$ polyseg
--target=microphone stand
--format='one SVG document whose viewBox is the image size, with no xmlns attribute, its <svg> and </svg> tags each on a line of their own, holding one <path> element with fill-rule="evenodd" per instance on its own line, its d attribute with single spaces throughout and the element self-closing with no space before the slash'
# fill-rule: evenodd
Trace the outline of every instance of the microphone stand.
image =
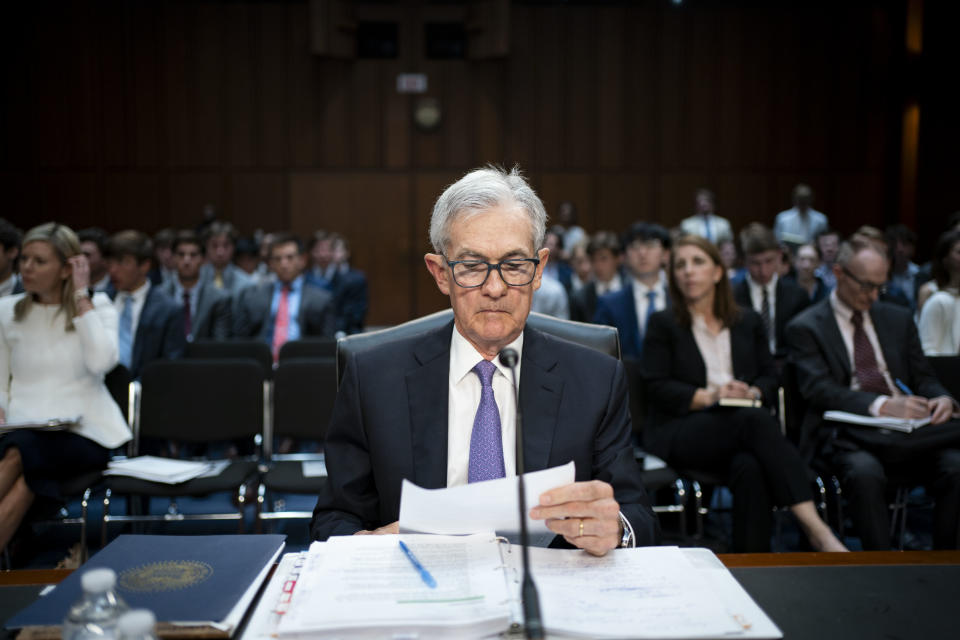
<svg viewBox="0 0 960 640">
<path fill-rule="evenodd" d="M 516 470 L 518 478 L 518 493 L 520 517 L 520 539 L 522 551 L 522 566 L 523 572 L 521 592 L 525 636 L 529 639 L 538 640 L 543 639 L 543 629 L 537 589 L 531 574 L 529 562 L 529 537 L 526 520 L 527 514 L 524 477 L 522 416 L 517 393 L 516 367 L 518 360 L 518 353 L 512 349 L 504 349 L 499 356 L 500 363 L 510 368 L 511 372 L 513 393 L 515 402 L 516 418 L 515 440 L 516 448 Z"/>
</svg>

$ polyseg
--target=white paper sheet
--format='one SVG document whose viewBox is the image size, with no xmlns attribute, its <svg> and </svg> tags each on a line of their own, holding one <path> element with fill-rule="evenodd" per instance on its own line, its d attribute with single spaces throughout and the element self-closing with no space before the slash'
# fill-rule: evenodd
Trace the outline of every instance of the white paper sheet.
<svg viewBox="0 0 960 640">
<path fill-rule="evenodd" d="M 111 461 L 103 475 L 115 475 L 132 477 L 154 482 L 176 484 L 197 478 L 209 473 L 216 466 L 208 461 L 191 461 L 149 456 L 140 456 L 125 460 Z"/>
<path fill-rule="evenodd" d="M 399 525 L 401 531 L 453 535 L 477 533 L 493 530 L 500 534 L 519 531 L 518 478 L 514 476 L 442 489 L 424 489 L 404 479 L 402 486 Z M 525 493 L 528 511 L 539 503 L 539 496 L 545 491 L 572 483 L 575 478 L 575 465 L 573 461 L 562 466 L 525 474 Z M 527 526 L 531 535 L 550 533 L 543 520 L 532 520 L 527 515 Z"/>
</svg>

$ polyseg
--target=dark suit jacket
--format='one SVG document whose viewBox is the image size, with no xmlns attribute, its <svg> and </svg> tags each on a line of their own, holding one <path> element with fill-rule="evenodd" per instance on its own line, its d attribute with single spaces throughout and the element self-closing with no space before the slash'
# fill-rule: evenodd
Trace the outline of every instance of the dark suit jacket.
<svg viewBox="0 0 960 640">
<path fill-rule="evenodd" d="M 645 388 L 648 417 L 645 432 L 645 443 L 659 455 L 667 449 L 663 444 L 668 438 L 671 421 L 690 415 L 690 403 L 697 389 L 707 387 L 706 366 L 691 329 L 680 325 L 671 309 L 655 313 L 651 318 L 647 330 L 642 361 L 642 374 Z M 749 308 L 742 308 L 739 320 L 730 328 L 731 354 L 734 378 L 760 388 L 765 405 L 774 406 L 777 398 L 778 379 L 760 316 Z"/>
<path fill-rule="evenodd" d="M 246 288 L 241 291 L 234 307 L 234 337 L 258 337 L 269 343 L 273 333 L 273 319 L 271 315 L 271 306 L 274 288 L 274 282 L 266 282 Z M 306 337 L 317 336 L 332 337 L 334 333 L 334 317 L 331 294 L 304 281 L 298 315 L 298 320 L 302 336 Z"/>
<path fill-rule="evenodd" d="M 826 444 L 832 434 L 826 429 L 820 429 L 823 411 L 838 410 L 867 415 L 877 393 L 851 390 L 850 385 L 853 369 L 829 297 L 804 311 L 787 326 L 787 338 L 800 392 L 809 405 L 801 426 L 799 447 L 801 454 L 810 459 Z M 877 333 L 878 340 L 891 376 L 902 381 L 916 394 L 928 398 L 949 394 L 937 379 L 923 352 L 911 311 L 901 306 L 878 302 L 870 309 L 870 316 Z"/>
<path fill-rule="evenodd" d="M 350 268 L 346 273 L 337 272 L 333 277 L 330 284 L 334 299 L 334 305 L 336 317 L 336 331 L 341 331 L 348 334 L 357 333 L 363 330 L 368 307 L 368 286 L 366 277 L 362 271 Z"/>
<path fill-rule="evenodd" d="M 224 340 L 231 336 L 233 327 L 232 310 L 232 302 L 228 293 L 224 290 L 217 289 L 211 281 L 205 281 L 201 279 L 193 290 L 193 295 L 197 296 L 196 309 L 196 316 L 191 318 L 192 334 L 193 340 L 206 339 Z M 175 300 L 176 288 L 172 280 L 160 288 L 171 298 L 182 305 L 182 300 Z M 185 322 L 185 309 L 181 306 Z"/>
<path fill-rule="evenodd" d="M 632 281 L 627 277 L 623 283 L 623 287 L 618 291 L 601 296 L 598 300 L 593 320 L 594 324 L 602 324 L 616 327 L 620 335 L 622 353 L 624 357 L 641 357 L 643 346 L 636 310 L 636 306 Z M 668 309 L 671 305 L 669 292 L 664 291 Z"/>
<path fill-rule="evenodd" d="M 786 325 L 799 313 L 810 305 L 810 299 L 807 293 L 798 285 L 787 278 L 778 278 L 775 290 L 776 300 L 774 312 L 774 325 L 776 349 L 774 354 L 778 357 L 786 357 L 787 349 L 785 334 Z M 748 277 L 734 286 L 734 296 L 737 303 L 746 308 L 753 308 L 750 292 Z"/>
<path fill-rule="evenodd" d="M 175 302 L 157 286 L 151 286 L 147 294 L 137 327 L 132 348 L 130 373 L 131 379 L 139 379 L 144 366 L 154 360 L 179 358 L 184 354 L 186 343 L 181 306 Z M 107 292 L 111 299 L 116 298 L 116 290 L 111 283 Z"/>
<path fill-rule="evenodd" d="M 570 314 L 570 319 L 575 321 L 584 322 L 592 322 L 595 314 L 598 298 L 596 285 L 595 281 L 589 281 L 577 290 L 570 294 L 569 298 Z"/>
<path fill-rule="evenodd" d="M 401 484 L 404 477 L 425 488 L 442 488 L 447 484 L 448 384 L 452 322 L 444 327 L 355 354 L 348 360 L 327 435 L 326 450 L 330 482 L 318 500 L 311 526 L 312 537 L 319 539 L 378 527 L 398 520 Z M 524 465 L 528 472 L 576 461 L 576 480 L 600 479 L 612 484 L 622 512 L 634 528 L 638 544 L 655 544 L 660 532 L 642 484 L 630 441 L 631 429 L 624 372 L 621 363 L 599 352 L 546 335 L 529 327 L 525 328 L 520 381 L 520 403 L 524 418 Z"/>
</svg>

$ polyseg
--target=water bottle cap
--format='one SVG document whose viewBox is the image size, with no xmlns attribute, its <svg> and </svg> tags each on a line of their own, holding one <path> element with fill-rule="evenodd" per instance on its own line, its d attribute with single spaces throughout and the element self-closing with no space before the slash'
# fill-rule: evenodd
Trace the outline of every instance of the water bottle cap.
<svg viewBox="0 0 960 640">
<path fill-rule="evenodd" d="M 82 587 L 85 592 L 96 593 L 101 593 L 113 589 L 116 583 L 116 574 L 111 568 L 99 568 L 86 571 L 81 578 Z"/>
<path fill-rule="evenodd" d="M 153 633 L 156 622 L 155 616 L 150 610 L 144 609 L 133 609 L 122 614 L 119 618 L 117 624 L 118 635 L 123 636 L 141 636 Z"/>
</svg>

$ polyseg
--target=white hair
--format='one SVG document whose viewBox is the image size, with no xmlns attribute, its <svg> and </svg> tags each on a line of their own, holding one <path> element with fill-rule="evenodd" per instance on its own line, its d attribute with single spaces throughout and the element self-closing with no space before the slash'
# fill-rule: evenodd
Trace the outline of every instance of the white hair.
<svg viewBox="0 0 960 640">
<path fill-rule="evenodd" d="M 456 182 L 448 186 L 437 200 L 432 211 L 429 234 L 434 251 L 444 255 L 449 243 L 451 225 L 454 221 L 500 206 L 516 205 L 522 208 L 530 218 L 533 247 L 536 251 L 543 245 L 547 215 L 543 203 L 515 166 L 509 172 L 499 167 L 489 165 L 483 168 L 472 170 Z"/>
</svg>

